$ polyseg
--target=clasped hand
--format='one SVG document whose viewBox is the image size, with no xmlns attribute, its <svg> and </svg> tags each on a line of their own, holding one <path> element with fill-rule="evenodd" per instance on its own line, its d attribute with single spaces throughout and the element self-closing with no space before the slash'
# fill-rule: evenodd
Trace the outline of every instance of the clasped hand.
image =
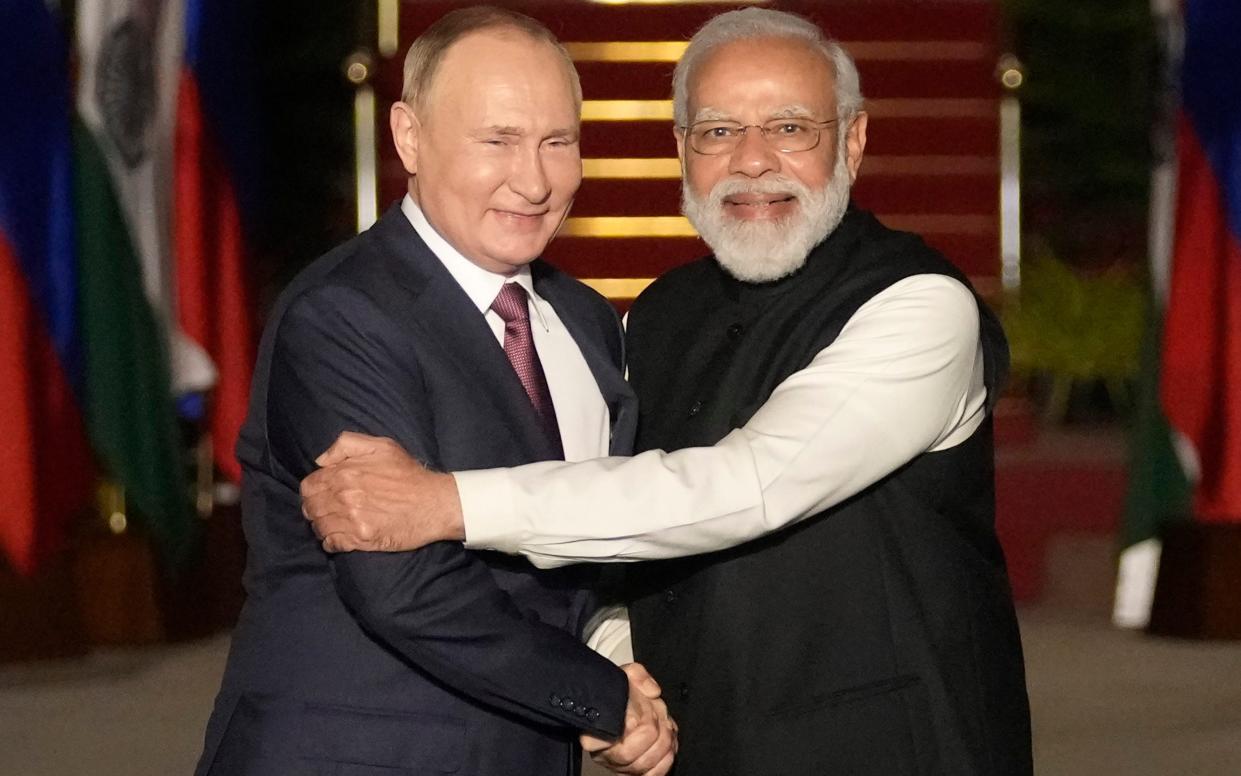
<svg viewBox="0 0 1241 776">
<path fill-rule="evenodd" d="M 303 513 L 327 552 L 414 550 L 435 541 L 465 539 L 460 504 L 453 476 L 428 470 L 393 440 L 345 431 L 315 462 L 321 467 L 301 481 Z M 617 773 L 662 776 L 670 771 L 677 748 L 677 725 L 669 715 L 658 685 L 641 664 L 631 663 L 622 667 L 630 682 L 623 734 L 613 742 L 582 733 L 581 744 L 597 763 Z"/>
<path fill-rule="evenodd" d="M 584 733 L 580 738 L 582 748 L 591 755 L 595 762 L 617 773 L 647 776 L 664 776 L 671 769 L 678 745 L 676 723 L 669 715 L 661 694 L 660 687 L 641 664 L 631 663 L 622 666 L 629 680 L 629 697 L 625 717 L 625 726 L 622 736 L 613 742 Z"/>
<path fill-rule="evenodd" d="M 434 541 L 464 539 L 460 503 L 452 475 L 429 470 L 411 456 L 394 440 L 346 431 L 315 461 L 321 468 L 307 476 L 301 483 L 302 510 L 327 552 L 415 550 Z"/>
</svg>

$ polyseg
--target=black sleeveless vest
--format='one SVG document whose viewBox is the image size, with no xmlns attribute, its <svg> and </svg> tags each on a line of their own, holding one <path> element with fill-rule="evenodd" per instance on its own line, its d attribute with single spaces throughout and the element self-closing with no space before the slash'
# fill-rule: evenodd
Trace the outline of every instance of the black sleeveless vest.
<svg viewBox="0 0 1241 776">
<path fill-rule="evenodd" d="M 1004 560 L 995 532 L 991 423 L 989 418 L 966 442 L 947 450 L 921 455 L 851 499 L 771 536 L 717 554 L 637 565 L 629 573 L 636 656 L 658 679 L 682 733 L 676 776 L 798 776 L 813 774 L 943 774 L 947 776 L 1029 774 L 1031 767 L 1029 720 L 1020 642 Z M 887 230 L 866 212 L 852 210 L 795 275 L 770 284 L 737 283 L 708 258 L 669 272 L 637 299 L 628 318 L 629 377 L 640 399 L 639 450 L 711 445 L 748 420 L 783 379 L 800 369 L 833 340 L 861 305 L 902 278 L 929 273 L 967 279 L 914 235 Z M 979 301 L 988 397 L 998 395 L 1009 357 L 995 316 Z"/>
</svg>

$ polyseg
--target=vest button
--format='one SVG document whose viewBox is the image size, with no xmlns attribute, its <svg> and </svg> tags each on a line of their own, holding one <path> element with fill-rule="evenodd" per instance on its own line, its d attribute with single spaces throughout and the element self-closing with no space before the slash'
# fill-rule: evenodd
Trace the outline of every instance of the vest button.
<svg viewBox="0 0 1241 776">
<path fill-rule="evenodd" d="M 744 331 L 744 326 L 740 323 L 733 323 L 728 328 L 726 332 L 729 339 L 734 340 L 740 338 Z"/>
<path fill-rule="evenodd" d="M 667 604 L 672 604 L 676 602 L 678 598 L 676 591 L 669 589 L 664 592 L 664 599 Z"/>
<path fill-rule="evenodd" d="M 690 407 L 688 413 L 688 417 L 694 417 L 699 414 L 702 409 L 703 405 L 703 401 L 695 401 Z"/>
<path fill-rule="evenodd" d="M 690 689 L 687 683 L 682 682 L 679 687 L 678 692 L 679 698 L 682 700 L 688 700 L 690 693 Z"/>
</svg>

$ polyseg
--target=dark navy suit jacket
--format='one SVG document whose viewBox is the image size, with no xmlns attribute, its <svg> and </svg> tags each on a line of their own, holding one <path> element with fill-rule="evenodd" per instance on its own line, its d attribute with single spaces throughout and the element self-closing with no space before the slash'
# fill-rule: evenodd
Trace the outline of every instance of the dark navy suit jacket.
<svg viewBox="0 0 1241 776">
<path fill-rule="evenodd" d="M 456 542 L 439 542 L 413 552 L 324 554 L 300 511 L 299 481 L 315 468 L 313 461 L 344 429 L 391 437 L 417 458 L 442 471 L 511 466 L 554 456 L 529 400 L 484 318 L 395 206 L 373 228 L 320 259 L 297 277 L 276 305 L 261 344 L 248 418 L 237 448 L 244 472 L 242 509 L 249 551 L 245 583 L 248 596 L 234 639 L 197 772 L 201 776 L 324 774 L 367 776 L 444 773 L 496 776 L 573 773 L 577 767 L 576 735 L 581 729 L 612 736 L 621 733 L 628 683 L 620 670 L 582 645 L 581 630 L 594 605 L 589 568 L 542 573 L 521 559 L 468 551 Z M 599 295 L 543 263 L 532 264 L 535 290 L 554 307 L 583 352 L 612 414 L 612 454 L 629 454 L 636 418 L 634 397 L 622 378 L 623 341 L 616 314 Z"/>
</svg>

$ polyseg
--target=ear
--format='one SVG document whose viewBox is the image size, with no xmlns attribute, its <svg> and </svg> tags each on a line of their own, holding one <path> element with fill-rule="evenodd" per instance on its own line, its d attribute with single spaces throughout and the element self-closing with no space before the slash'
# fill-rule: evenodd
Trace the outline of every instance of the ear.
<svg viewBox="0 0 1241 776">
<path fill-rule="evenodd" d="M 853 119 L 847 131 L 846 141 L 847 161 L 851 182 L 856 182 L 862 159 L 867 137 L 868 114 L 864 111 L 860 111 Z"/>
<path fill-rule="evenodd" d="M 411 106 L 403 102 L 398 101 L 392 105 L 390 112 L 390 127 L 396 151 L 402 162 L 405 171 L 411 176 L 417 174 L 418 148 L 419 134 L 421 130 L 420 123 Z"/>
</svg>

